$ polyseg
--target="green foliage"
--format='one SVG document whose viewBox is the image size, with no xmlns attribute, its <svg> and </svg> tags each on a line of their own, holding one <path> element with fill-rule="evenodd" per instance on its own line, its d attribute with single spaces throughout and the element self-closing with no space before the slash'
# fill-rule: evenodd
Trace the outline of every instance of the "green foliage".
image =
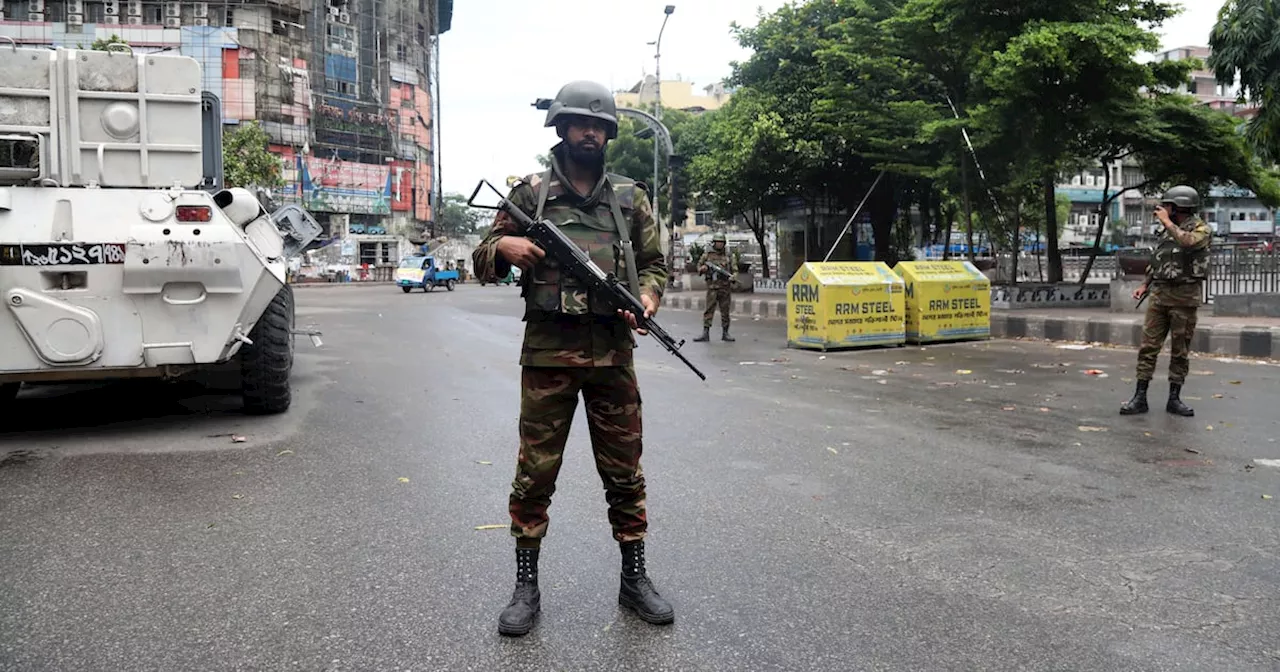
<svg viewBox="0 0 1280 672">
<path fill-rule="evenodd" d="M 258 187 L 270 189 L 284 186 L 281 159 L 269 151 L 268 147 L 270 138 L 255 122 L 244 122 L 233 131 L 223 135 L 223 154 L 225 183 L 227 187 Z"/>
<path fill-rule="evenodd" d="M 108 39 L 99 38 L 94 40 L 89 49 L 91 50 L 108 51 L 109 45 L 116 44 L 128 45 L 127 41 L 113 33 Z M 77 44 L 78 48 L 84 49 L 83 44 Z"/>
<path fill-rule="evenodd" d="M 1238 81 L 1241 99 L 1259 104 L 1258 114 L 1247 125 L 1247 136 L 1254 148 L 1270 162 L 1280 161 L 1280 104 L 1276 101 L 1280 92 L 1280 41 L 1276 37 L 1280 32 L 1280 10 L 1274 0 L 1228 0 L 1221 8 L 1217 22 L 1210 32 L 1209 40 L 1212 51 L 1207 63 L 1219 81 L 1230 82 Z"/>
<path fill-rule="evenodd" d="M 1142 62 L 1141 53 L 1158 50 L 1160 25 L 1181 11 L 1171 0 L 1023 0 L 797 0 L 761 17 L 755 27 L 732 26 L 737 41 L 753 54 L 732 66 L 733 99 L 721 109 L 683 123 L 677 149 L 690 159 L 694 184 L 721 218 L 744 216 L 761 235 L 765 213 L 775 212 L 783 198 L 800 196 L 813 205 L 833 204 L 850 213 L 880 177 L 864 208 L 872 222 L 877 258 L 892 262 L 910 250 L 914 236 L 936 241 L 952 220 L 964 231 L 970 209 L 975 230 L 1005 252 L 1018 244 L 1017 232 L 1043 235 L 1049 248 L 1049 280 L 1062 277 L 1057 241 L 1071 206 L 1053 192 L 1060 175 L 1125 160 L 1139 164 L 1144 179 L 1136 189 L 1148 193 L 1182 182 L 1203 189 L 1215 184 L 1233 184 L 1253 190 L 1266 204 L 1280 203 L 1280 177 L 1265 166 L 1280 158 L 1280 103 L 1268 107 L 1280 90 L 1280 0 L 1229 0 L 1212 37 L 1215 51 L 1210 63 L 1224 80 L 1240 74 L 1247 95 L 1263 102 L 1263 112 L 1242 134 L 1239 121 L 1175 91 L 1199 64 L 1193 61 Z M 651 173 L 651 143 L 619 140 L 610 147 L 609 163 L 621 172 Z M 901 223 L 912 209 L 922 214 L 923 232 Z M 1105 214 L 1123 191 L 1113 184 L 1100 209 Z"/>
<path fill-rule="evenodd" d="M 444 195 L 443 202 L 435 213 L 435 236 L 458 236 L 476 233 L 484 227 L 482 213 L 478 210 L 467 205 L 467 197 L 457 193 L 449 193 Z"/>
</svg>

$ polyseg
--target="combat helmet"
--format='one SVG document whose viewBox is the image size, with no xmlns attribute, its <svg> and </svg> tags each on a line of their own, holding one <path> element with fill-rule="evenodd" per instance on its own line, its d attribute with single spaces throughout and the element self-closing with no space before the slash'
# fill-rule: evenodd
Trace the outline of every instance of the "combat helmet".
<svg viewBox="0 0 1280 672">
<path fill-rule="evenodd" d="M 1165 192 L 1161 198 L 1161 203 L 1171 203 L 1177 207 L 1190 210 L 1198 209 L 1200 202 L 1200 198 L 1198 193 L 1194 188 L 1184 185 L 1179 185 L 1171 188 Z"/>
<path fill-rule="evenodd" d="M 713 234 L 712 241 L 713 244 L 718 242 L 727 244 L 727 239 L 726 235 L 722 232 L 717 232 Z"/>
<path fill-rule="evenodd" d="M 559 91 L 550 106 L 544 126 L 549 127 L 556 125 L 558 119 L 563 116 L 577 115 L 595 118 L 608 122 L 607 139 L 616 138 L 618 127 L 616 105 L 612 95 L 607 88 L 596 82 L 577 80 L 564 85 Z"/>
</svg>

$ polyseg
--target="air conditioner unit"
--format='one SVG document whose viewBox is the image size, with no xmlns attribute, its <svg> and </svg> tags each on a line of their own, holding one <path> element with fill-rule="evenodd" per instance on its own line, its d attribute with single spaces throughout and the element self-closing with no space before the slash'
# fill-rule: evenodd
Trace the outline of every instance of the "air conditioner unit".
<svg viewBox="0 0 1280 672">
<path fill-rule="evenodd" d="M 208 6 L 207 2 L 196 2 L 194 5 L 194 16 L 196 17 L 203 18 L 208 17 Z"/>
<path fill-rule="evenodd" d="M 195 26 L 205 26 L 205 27 L 209 26 L 209 18 L 196 18 L 193 20 Z"/>
<path fill-rule="evenodd" d="M 115 25 L 120 23 L 120 17 L 117 15 L 109 15 L 104 17 L 105 24 Z"/>
<path fill-rule="evenodd" d="M 128 16 L 141 16 L 143 12 L 143 9 L 141 0 L 127 0 L 127 4 L 126 7 Z"/>
<path fill-rule="evenodd" d="M 180 18 L 176 17 L 166 17 L 164 20 L 164 26 L 167 28 L 180 28 L 182 24 Z"/>
<path fill-rule="evenodd" d="M 127 16 L 127 25 L 143 25 L 142 16 Z"/>
<path fill-rule="evenodd" d="M 66 25 L 83 25 L 83 14 L 68 14 L 66 17 Z"/>
<path fill-rule="evenodd" d="M 44 13 L 44 4 L 43 0 L 28 0 L 28 13 Z"/>
<path fill-rule="evenodd" d="M 164 2 L 164 16 L 168 18 L 181 17 L 181 2 Z"/>
<path fill-rule="evenodd" d="M 335 6 L 330 5 L 328 8 L 328 14 L 332 16 L 337 16 L 339 12 L 339 8 Z"/>
<path fill-rule="evenodd" d="M 42 12 L 32 12 L 27 14 L 27 22 L 45 22 L 45 17 Z"/>
<path fill-rule="evenodd" d="M 104 14 L 109 15 L 119 15 L 119 0 L 104 0 Z"/>
<path fill-rule="evenodd" d="M 66 0 L 66 10 L 69 15 L 74 14 L 79 15 L 83 14 L 83 0 Z"/>
<path fill-rule="evenodd" d="M 350 24 L 350 15 L 347 11 L 343 11 L 338 14 L 338 22 L 344 24 Z"/>
</svg>

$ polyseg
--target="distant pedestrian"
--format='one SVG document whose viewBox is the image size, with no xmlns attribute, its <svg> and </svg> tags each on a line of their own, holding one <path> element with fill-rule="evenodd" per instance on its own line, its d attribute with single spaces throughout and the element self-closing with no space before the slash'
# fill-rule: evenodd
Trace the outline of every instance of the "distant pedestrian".
<svg viewBox="0 0 1280 672">
<path fill-rule="evenodd" d="M 1120 408 L 1121 415 L 1148 413 L 1147 391 L 1156 369 L 1158 357 L 1167 335 L 1170 342 L 1169 393 L 1166 412 L 1188 417 L 1194 416 L 1194 411 L 1181 400 L 1180 393 L 1190 368 L 1189 356 L 1191 341 L 1195 334 L 1198 308 L 1203 302 L 1203 283 L 1207 278 L 1213 232 L 1198 215 L 1200 200 L 1198 192 L 1190 186 L 1175 186 L 1165 193 L 1155 211 L 1163 229 L 1148 266 L 1144 282 L 1132 295 L 1139 300 L 1150 291 L 1151 296 L 1145 317 L 1142 343 L 1138 353 L 1135 395 Z"/>
</svg>

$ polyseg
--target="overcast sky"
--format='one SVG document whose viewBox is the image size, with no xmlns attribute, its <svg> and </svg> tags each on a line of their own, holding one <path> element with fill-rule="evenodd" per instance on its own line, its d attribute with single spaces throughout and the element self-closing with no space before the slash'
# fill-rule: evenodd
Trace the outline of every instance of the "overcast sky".
<svg viewBox="0 0 1280 672">
<path fill-rule="evenodd" d="M 542 126 L 546 114 L 529 106 L 538 97 L 552 98 L 564 82 L 591 78 L 613 89 L 629 88 L 654 69 L 654 47 L 646 43 L 655 40 L 662 25 L 665 0 L 463 0 L 455 3 L 451 30 L 441 37 L 441 144 L 443 190 L 468 194 L 483 176 L 503 190 L 506 176 L 527 174 L 540 169 L 535 157 L 557 142 L 554 130 Z M 662 34 L 662 78 L 692 80 L 696 91 L 730 74 L 729 62 L 750 56 L 731 37 L 730 22 L 755 25 L 758 6 L 769 12 L 785 4 L 782 0 L 675 0 L 676 9 Z M 1164 48 L 1206 44 L 1220 4 L 1219 0 L 1183 0 L 1184 12 L 1162 29 Z"/>
</svg>

